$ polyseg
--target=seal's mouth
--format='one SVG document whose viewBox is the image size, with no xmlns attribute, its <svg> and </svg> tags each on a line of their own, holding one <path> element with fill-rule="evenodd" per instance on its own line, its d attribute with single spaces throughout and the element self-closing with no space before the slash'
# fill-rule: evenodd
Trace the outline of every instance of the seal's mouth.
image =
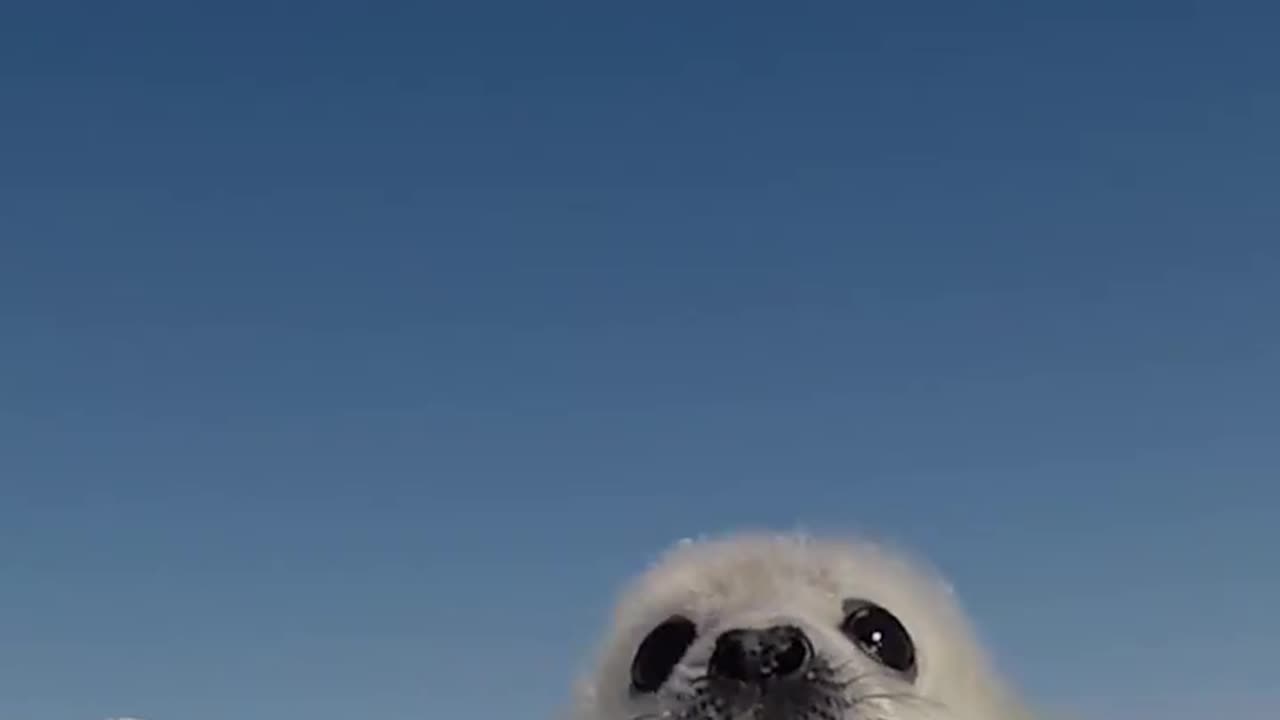
<svg viewBox="0 0 1280 720">
<path fill-rule="evenodd" d="M 801 675 L 746 683 L 711 677 L 703 677 L 678 699 L 679 710 L 666 714 L 672 720 L 846 720 L 863 717 L 856 709 L 852 683 L 840 681 L 828 666 L 818 666 Z"/>
<path fill-rule="evenodd" d="M 651 720 L 938 720 L 952 717 L 945 707 L 920 695 L 910 686 L 893 682 L 892 678 L 876 671 L 850 672 L 847 665 L 833 667 L 817 657 L 806 672 L 791 676 L 747 683 L 706 676 L 699 677 L 666 698 L 665 711 L 653 715 Z"/>
</svg>

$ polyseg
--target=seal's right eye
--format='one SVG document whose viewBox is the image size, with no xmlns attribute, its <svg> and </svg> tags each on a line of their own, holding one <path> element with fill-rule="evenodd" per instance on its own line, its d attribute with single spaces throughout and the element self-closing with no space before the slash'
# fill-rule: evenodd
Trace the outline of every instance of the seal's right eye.
<svg viewBox="0 0 1280 720">
<path fill-rule="evenodd" d="M 638 693 L 652 693 L 661 688 L 697 637 L 697 626 L 687 618 L 677 615 L 669 618 L 652 630 L 642 641 L 638 647 L 631 666 L 631 690 Z"/>
</svg>

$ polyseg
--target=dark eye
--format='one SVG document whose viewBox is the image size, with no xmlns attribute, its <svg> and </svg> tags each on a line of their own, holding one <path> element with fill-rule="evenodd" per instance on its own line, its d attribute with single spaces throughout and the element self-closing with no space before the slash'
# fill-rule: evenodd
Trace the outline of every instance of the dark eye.
<svg viewBox="0 0 1280 720">
<path fill-rule="evenodd" d="M 631 668 L 631 682 L 633 691 L 641 693 L 653 693 L 662 687 L 697 636 L 696 624 L 683 616 L 673 616 L 652 630 L 642 641 L 637 649 Z"/>
<path fill-rule="evenodd" d="M 846 616 L 841 626 L 843 633 L 865 653 L 883 665 L 897 672 L 910 675 L 916 669 L 916 654 L 913 640 L 901 622 L 891 613 L 878 605 L 862 601 L 849 601 L 845 603 Z"/>
</svg>

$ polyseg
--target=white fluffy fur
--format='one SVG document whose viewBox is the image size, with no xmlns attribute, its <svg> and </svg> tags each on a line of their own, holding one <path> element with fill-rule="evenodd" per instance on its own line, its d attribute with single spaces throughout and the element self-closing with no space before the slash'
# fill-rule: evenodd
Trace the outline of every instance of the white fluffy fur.
<svg viewBox="0 0 1280 720">
<path fill-rule="evenodd" d="M 681 543 L 639 578 L 622 597 L 594 668 L 586 675 L 575 701 L 571 720 L 660 720 L 679 717 L 687 707 L 679 704 L 681 684 L 686 689 L 704 672 L 715 636 L 723 629 L 786 622 L 804 627 L 817 652 L 833 664 L 849 668 L 851 706 L 842 711 L 841 720 L 1024 720 L 1030 717 L 993 668 L 948 586 L 928 570 L 880 546 L 797 535 L 741 534 L 719 539 Z M 839 633 L 844 597 L 868 599 L 892 611 L 908 629 L 916 644 L 919 671 L 913 683 L 884 670 Z M 661 621 L 679 611 L 699 624 L 699 637 L 668 682 L 674 689 L 653 696 L 635 697 L 628 692 L 630 665 L 641 639 Z M 760 717 L 743 711 L 732 719 Z"/>
</svg>

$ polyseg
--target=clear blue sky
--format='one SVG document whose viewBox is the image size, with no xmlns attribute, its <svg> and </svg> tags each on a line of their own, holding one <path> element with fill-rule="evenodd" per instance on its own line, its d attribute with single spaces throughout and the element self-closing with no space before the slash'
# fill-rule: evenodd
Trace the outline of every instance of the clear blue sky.
<svg viewBox="0 0 1280 720">
<path fill-rule="evenodd" d="M 0 710 L 3 720 L 340 720 L 551 719 L 621 580 L 679 536 L 753 525 L 871 530 L 925 553 L 952 576 L 1004 665 L 1039 698 L 1103 720 L 1276 717 L 1276 638 L 1280 376 L 1280 12 L 1228 2 L 1061 2 L 1053 12 L 1016 3 L 499 2 L 294 4 L 259 2 L 9 2 L 0 13 Z"/>
</svg>

